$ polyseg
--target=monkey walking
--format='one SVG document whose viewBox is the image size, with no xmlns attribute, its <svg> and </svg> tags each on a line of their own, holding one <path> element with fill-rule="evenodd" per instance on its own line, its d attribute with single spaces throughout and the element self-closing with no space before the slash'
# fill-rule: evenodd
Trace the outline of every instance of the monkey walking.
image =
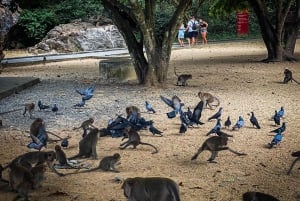
<svg viewBox="0 0 300 201">
<path fill-rule="evenodd" d="M 222 135 L 220 136 L 213 136 L 205 140 L 201 147 L 198 149 L 197 153 L 193 156 L 191 160 L 195 160 L 202 151 L 207 150 L 211 152 L 211 157 L 207 160 L 212 163 L 217 163 L 213 160 L 217 157 L 218 153 L 218 151 L 227 150 L 239 156 L 246 155 L 248 155 L 244 153 L 240 153 L 236 151 L 233 150 L 227 146 L 228 138 L 227 136 Z"/>
<path fill-rule="evenodd" d="M 124 149 L 129 146 L 132 145 L 134 149 L 140 144 L 143 145 L 147 145 L 152 147 L 156 150 L 151 154 L 159 153 L 158 152 L 157 148 L 153 145 L 148 143 L 141 142 L 140 135 L 133 129 L 129 126 L 124 129 L 124 130 L 127 135 L 129 139 L 125 142 L 120 144 L 120 149 Z M 122 140 L 123 140 L 126 138 L 124 137 Z"/>
<path fill-rule="evenodd" d="M 35 108 L 35 104 L 33 103 L 26 103 L 24 106 L 24 110 L 23 114 L 24 118 L 26 113 L 27 113 L 27 110 L 30 116 L 30 119 L 32 119 L 32 114 Z"/>
<path fill-rule="evenodd" d="M 96 148 L 98 140 L 98 136 L 99 130 L 96 128 L 95 128 L 91 130 L 84 138 L 80 140 L 79 145 L 79 152 L 78 154 L 74 156 L 69 158 L 69 160 L 75 159 L 80 157 L 84 157 L 87 158 L 92 156 L 93 159 L 97 159 L 97 155 Z"/>
<path fill-rule="evenodd" d="M 218 107 L 220 105 L 220 101 L 217 97 L 212 95 L 212 94 L 205 92 L 200 92 L 199 91 L 198 96 L 204 104 L 204 108 L 209 108 L 207 107 L 208 105 L 210 109 L 214 109 Z M 211 104 L 214 102 L 216 101 L 218 103 L 215 105 Z"/>
<path fill-rule="evenodd" d="M 300 84 L 300 82 L 299 82 L 293 78 L 292 74 L 292 70 L 291 72 L 290 70 L 286 68 L 284 71 L 284 78 L 283 83 L 286 84 L 290 81 L 290 82 L 294 81 L 298 84 Z"/>
<path fill-rule="evenodd" d="M 294 157 L 296 157 L 296 158 L 291 165 L 287 173 L 287 175 L 291 175 L 290 174 L 293 168 L 296 163 L 296 162 L 300 160 L 300 151 L 295 151 L 297 152 L 293 152 L 291 155 Z"/>
<path fill-rule="evenodd" d="M 174 67 L 174 73 L 177 78 L 177 81 L 176 86 L 186 86 L 188 85 L 187 82 L 189 79 L 192 79 L 192 75 L 190 74 L 182 74 L 178 75 L 176 72 L 175 65 Z"/>
<path fill-rule="evenodd" d="M 87 134 L 87 130 L 91 128 L 89 127 L 95 128 L 97 127 L 93 126 L 94 120 L 93 118 L 89 118 L 89 119 L 82 122 L 81 126 L 76 128 L 75 126 L 73 129 L 74 130 L 76 130 L 82 128 L 83 130 L 82 138 L 83 136 L 84 138 Z"/>
<path fill-rule="evenodd" d="M 80 172 L 76 171 L 78 172 L 67 173 L 66 175 L 81 173 L 86 173 L 98 170 L 109 171 L 117 173 L 119 173 L 119 171 L 115 167 L 121 163 L 119 162 L 121 157 L 120 154 L 116 153 L 114 155 L 110 156 L 105 156 L 99 163 L 98 167 L 92 168 L 93 169 L 85 170 Z"/>
<path fill-rule="evenodd" d="M 144 178 L 140 177 L 137 177 L 133 178 L 127 178 L 124 182 L 122 186 L 122 188 L 124 191 L 124 195 L 128 201 L 138 201 L 136 200 L 145 201 L 180 201 L 180 199 L 179 186 L 172 180 L 168 178 L 158 177 L 146 177 Z"/>
</svg>

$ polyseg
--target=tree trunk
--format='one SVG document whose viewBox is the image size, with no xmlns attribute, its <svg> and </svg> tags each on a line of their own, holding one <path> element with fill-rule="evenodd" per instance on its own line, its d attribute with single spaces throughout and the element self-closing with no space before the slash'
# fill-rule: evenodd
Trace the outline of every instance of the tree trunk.
<svg viewBox="0 0 300 201">
<path fill-rule="evenodd" d="M 281 44 L 281 36 L 285 19 L 287 15 L 289 9 L 291 5 L 291 0 L 287 1 L 284 5 L 281 1 L 276 1 L 275 5 L 276 21 L 275 25 L 272 25 L 272 24 L 268 16 L 266 5 L 262 1 L 258 0 L 252 1 L 253 0 L 248 0 L 249 3 L 252 7 L 258 19 L 258 21 L 260 26 L 262 37 L 266 46 L 268 53 L 268 57 L 262 61 L 265 61 L 263 62 L 278 61 L 282 61 L 283 52 L 283 48 Z"/>
<path fill-rule="evenodd" d="M 184 15 L 192 2 L 191 0 L 182 0 L 178 1 L 178 5 L 173 15 L 163 28 L 157 33 L 155 29 L 156 22 L 155 19 L 156 0 L 147 0 L 142 3 L 140 1 L 129 1 L 130 7 L 116 0 L 101 0 L 104 7 L 110 14 L 115 24 L 123 36 L 134 64 L 136 73 L 140 84 L 147 85 L 163 84 L 167 79 L 168 68 L 171 52 L 172 44 L 176 36 L 180 20 Z M 144 53 L 143 46 L 145 49 L 146 57 Z M 144 7 L 141 6 L 143 3 Z"/>
</svg>

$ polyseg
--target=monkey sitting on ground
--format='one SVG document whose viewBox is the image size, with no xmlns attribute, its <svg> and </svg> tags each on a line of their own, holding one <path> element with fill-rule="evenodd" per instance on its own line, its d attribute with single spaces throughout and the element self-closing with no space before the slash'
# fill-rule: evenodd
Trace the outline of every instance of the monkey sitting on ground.
<svg viewBox="0 0 300 201">
<path fill-rule="evenodd" d="M 41 150 L 42 147 L 47 146 L 48 139 L 48 135 L 46 131 L 45 125 L 42 119 L 40 118 L 36 118 L 33 122 L 30 127 L 30 136 L 32 140 L 33 141 L 26 146 L 29 148 L 34 148 L 38 150 Z"/>
<path fill-rule="evenodd" d="M 179 186 L 172 180 L 168 178 L 158 177 L 150 177 L 146 178 L 137 177 L 133 178 L 127 178 L 124 182 L 121 188 L 124 190 L 124 195 L 128 201 L 163 201 L 180 201 L 180 199 Z"/>
<path fill-rule="evenodd" d="M 32 114 L 35 108 L 35 104 L 33 103 L 26 103 L 24 106 L 24 110 L 23 114 L 24 118 L 26 113 L 28 110 L 29 116 L 30 114 L 30 119 L 32 119 Z"/>
<path fill-rule="evenodd" d="M 204 108 L 209 108 L 207 107 L 208 105 L 210 109 L 213 109 L 217 108 L 220 104 L 220 100 L 216 97 L 209 93 L 201 92 L 199 92 L 198 95 L 198 97 L 202 100 L 204 104 Z M 215 102 L 216 100 L 217 104 L 215 105 L 212 105 L 213 102 Z M 213 106 L 215 107 L 213 108 L 212 106 Z"/>
<path fill-rule="evenodd" d="M 34 179 L 33 175 L 30 170 L 25 167 L 24 167 L 21 165 L 11 166 L 11 170 L 9 173 L 9 183 L 11 188 L 18 193 L 18 194 L 14 200 L 16 200 L 20 197 L 22 197 L 24 201 L 28 201 L 28 191 L 33 188 L 32 187 L 34 183 Z"/>
<path fill-rule="evenodd" d="M 207 160 L 212 163 L 212 162 L 216 163 L 214 160 L 217 155 L 218 155 L 218 151 L 227 150 L 239 156 L 246 155 L 245 153 L 240 153 L 233 150 L 227 146 L 226 146 L 228 141 L 228 137 L 224 135 L 220 135 L 222 136 L 213 136 L 205 140 L 201 147 L 198 149 L 197 153 L 193 156 L 191 160 L 195 160 L 202 151 L 207 150 L 211 152 L 211 157 Z"/>
<path fill-rule="evenodd" d="M 94 120 L 93 118 L 89 118 L 89 119 L 82 122 L 81 126 L 76 128 L 75 126 L 73 129 L 74 130 L 76 130 L 82 128 L 83 130 L 82 138 L 83 136 L 84 138 L 87 134 L 87 130 L 91 128 L 89 127 L 95 128 L 95 126 L 93 126 Z"/>
<path fill-rule="evenodd" d="M 57 172 L 53 165 L 56 158 L 56 155 L 54 151 L 36 151 L 34 152 L 29 152 L 19 156 L 14 159 L 6 166 L 2 169 L 4 170 L 7 168 L 13 169 L 14 167 L 19 166 L 26 167 L 24 168 L 31 169 L 34 165 L 37 166 L 46 163 L 47 163 L 48 167 L 55 173 L 60 176 L 64 176 L 64 174 L 62 173 Z"/>
<path fill-rule="evenodd" d="M 73 169 L 79 169 L 79 168 L 72 165 L 73 164 L 68 163 L 68 160 L 65 153 L 62 149 L 60 145 L 56 145 L 55 148 L 56 155 L 56 159 L 59 163 L 59 166 Z"/>
<path fill-rule="evenodd" d="M 300 84 L 300 82 L 299 82 L 293 78 L 292 74 L 292 70 L 291 72 L 290 70 L 286 68 L 284 71 L 284 78 L 283 83 L 286 84 L 290 81 L 290 82 L 294 81 L 298 84 Z"/>
<path fill-rule="evenodd" d="M 179 76 L 176 72 L 175 66 L 174 68 L 174 72 L 177 78 L 177 81 L 176 86 L 186 86 L 188 85 L 187 82 L 189 79 L 192 79 L 192 75 L 190 74 L 180 74 Z"/>
<path fill-rule="evenodd" d="M 152 147 L 156 150 L 151 154 L 159 153 L 158 152 L 157 148 L 153 145 L 148 143 L 141 142 L 140 135 L 133 129 L 129 126 L 125 128 L 124 131 L 127 135 L 129 139 L 125 142 L 120 144 L 120 149 L 124 149 L 129 146 L 132 145 L 134 149 L 140 144 L 143 145 L 147 145 Z M 121 140 L 124 140 L 125 136 L 124 138 Z"/>
<path fill-rule="evenodd" d="M 98 140 L 98 136 L 99 130 L 96 128 L 95 128 L 91 130 L 84 138 L 80 140 L 79 145 L 79 152 L 78 154 L 74 156 L 69 158 L 69 160 L 75 159 L 80 157 L 84 157 L 87 158 L 92 156 L 93 159 L 97 159 L 97 155 L 96 148 Z"/>
<path fill-rule="evenodd" d="M 116 169 L 116 165 L 118 165 L 121 163 L 119 162 L 121 157 L 120 154 L 116 153 L 115 154 L 111 156 L 107 156 L 100 160 L 102 161 L 99 162 L 99 166 L 91 169 L 79 172 L 71 173 L 65 175 L 67 175 L 81 173 L 86 173 L 91 172 L 97 170 L 109 171 L 119 173 L 118 169 L 117 171 Z"/>
</svg>

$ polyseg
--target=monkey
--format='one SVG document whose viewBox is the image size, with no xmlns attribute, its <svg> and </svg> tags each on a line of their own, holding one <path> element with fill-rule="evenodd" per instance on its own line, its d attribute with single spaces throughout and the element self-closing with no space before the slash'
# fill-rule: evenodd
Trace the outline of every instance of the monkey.
<svg viewBox="0 0 300 201">
<path fill-rule="evenodd" d="M 60 145 L 56 145 L 55 147 L 56 159 L 59 163 L 60 166 L 63 166 L 74 169 L 78 169 L 79 168 L 75 167 L 68 163 L 68 161 L 65 153 L 62 149 Z"/>
<path fill-rule="evenodd" d="M 247 192 L 243 194 L 243 201 L 278 201 L 280 200 L 271 195 L 264 193 L 258 192 L 254 192 L 254 191 L 252 192 Z"/>
<path fill-rule="evenodd" d="M 290 174 L 294 166 L 299 159 L 300 161 L 300 151 L 295 151 L 297 152 L 292 152 L 291 156 L 296 157 L 296 158 L 292 163 L 287 173 L 287 175 L 291 175 Z"/>
<path fill-rule="evenodd" d="M 33 103 L 26 103 L 24 106 L 24 110 L 23 114 L 24 118 L 26 113 L 28 110 L 29 116 L 30 114 L 30 119 L 32 119 L 32 114 L 35 108 L 35 104 Z"/>
<path fill-rule="evenodd" d="M 42 164 L 47 163 L 48 167 L 55 173 L 60 176 L 64 176 L 64 174 L 63 173 L 59 173 L 54 167 L 53 165 L 56 158 L 56 155 L 54 151 L 35 151 L 33 152 L 29 152 L 19 156 L 12 160 L 7 166 L 3 167 L 3 171 L 4 170 L 7 168 L 13 169 L 16 166 L 20 166 L 24 167 L 28 169 L 31 169 L 33 165 L 38 165 Z"/>
<path fill-rule="evenodd" d="M 97 155 L 96 148 L 98 140 L 98 136 L 99 130 L 98 128 L 93 128 L 84 138 L 80 140 L 79 145 L 79 152 L 78 154 L 74 156 L 69 158 L 69 160 L 75 159 L 80 157 L 84 157 L 86 158 L 92 156 L 93 159 L 97 159 Z"/>
<path fill-rule="evenodd" d="M 124 191 L 124 195 L 128 201 L 138 201 L 136 200 L 145 201 L 180 201 L 179 186 L 172 180 L 168 178 L 160 177 L 146 177 L 144 178 L 140 177 L 137 177 L 133 178 L 127 178 L 124 182 L 121 187 Z"/>
<path fill-rule="evenodd" d="M 31 172 L 33 176 L 33 180 L 32 189 L 36 189 L 42 186 L 41 185 L 41 184 L 44 179 L 44 174 L 46 171 L 46 166 L 44 164 L 40 164 L 38 165 L 37 165 L 31 168 L 30 172 Z"/>
<path fill-rule="evenodd" d="M 9 183 L 11 188 L 18 193 L 18 194 L 14 200 L 17 200 L 20 196 L 21 198 L 22 196 L 23 200 L 28 201 L 28 192 L 32 187 L 34 182 L 34 178 L 33 175 L 30 170 L 23 166 L 19 164 L 16 165 L 11 167 L 11 171 L 9 173 Z"/>
<path fill-rule="evenodd" d="M 198 96 L 204 103 L 204 108 L 209 108 L 207 107 L 208 105 L 210 109 L 213 109 L 217 108 L 220 104 L 220 100 L 216 97 L 209 93 L 205 92 L 200 92 L 199 91 Z M 212 105 L 212 104 L 215 100 L 217 103 L 217 105 Z M 216 108 L 211 107 L 213 106 Z"/>
<path fill-rule="evenodd" d="M 2 178 L 2 173 L 4 169 L 2 165 L 0 163 L 0 182 L 7 183 L 7 184 L 10 182 Z"/>
<path fill-rule="evenodd" d="M 44 120 L 40 118 L 36 118 L 32 123 L 30 127 L 30 136 L 32 140 L 33 141 L 26 146 L 29 148 L 34 148 L 40 150 L 44 145 L 46 148 L 49 137 L 46 130 L 45 125 L 43 121 Z"/>
<path fill-rule="evenodd" d="M 157 148 L 153 145 L 148 143 L 141 142 L 140 135 L 133 129 L 129 126 L 125 128 L 124 131 L 127 135 L 129 139 L 125 142 L 120 144 L 120 149 L 124 149 L 129 146 L 132 145 L 134 149 L 140 144 L 145 145 L 147 145 L 152 147 L 156 150 L 151 154 L 159 153 L 158 152 Z M 125 136 L 124 138 L 121 140 L 124 140 Z"/>
<path fill-rule="evenodd" d="M 197 153 L 193 156 L 191 160 L 195 160 L 202 151 L 207 150 L 211 152 L 211 157 L 207 160 L 211 163 L 216 163 L 214 160 L 217 155 L 218 155 L 218 151 L 227 150 L 239 156 L 246 155 L 245 153 L 240 153 L 233 150 L 227 146 L 226 146 L 228 141 L 228 137 L 224 135 L 220 135 L 222 136 L 213 136 L 205 140 L 201 147 L 198 149 Z"/>
<path fill-rule="evenodd" d="M 134 113 L 138 115 L 137 116 L 139 119 L 141 117 L 140 110 L 138 107 L 134 106 L 129 106 L 125 108 L 126 112 L 127 118 L 126 116 L 127 120 L 130 116 L 130 115 Z"/>
<path fill-rule="evenodd" d="M 300 82 L 299 82 L 293 78 L 292 73 L 292 71 L 288 70 L 290 69 L 285 68 L 284 73 L 284 78 L 283 83 L 286 84 L 290 81 L 290 82 L 294 81 L 298 84 L 300 84 Z"/>
<path fill-rule="evenodd" d="M 119 173 L 118 169 L 117 171 L 115 166 L 121 163 L 119 162 L 121 157 L 119 153 L 115 153 L 114 155 L 110 156 L 105 156 L 99 163 L 98 167 L 97 167 L 87 170 L 79 172 L 69 173 L 65 174 L 67 175 L 81 173 L 86 173 L 91 172 L 97 170 L 109 171 L 117 173 Z"/>
<path fill-rule="evenodd" d="M 76 128 L 75 126 L 73 129 L 74 130 L 76 130 L 81 128 L 83 129 L 83 133 L 82 137 L 85 137 L 87 134 L 87 130 L 91 128 L 89 127 L 95 128 L 95 126 L 93 126 L 94 120 L 93 118 L 89 118 L 89 119 L 82 122 L 81 126 Z"/>
<path fill-rule="evenodd" d="M 43 119 L 39 118 L 36 118 L 32 123 L 30 127 L 30 134 L 35 136 L 35 138 L 38 134 L 38 132 L 41 126 L 43 126 Z"/>
<path fill-rule="evenodd" d="M 188 85 L 187 82 L 189 79 L 192 79 L 192 75 L 190 74 L 182 74 L 178 75 L 176 72 L 175 65 L 174 68 L 174 74 L 176 75 L 177 79 L 176 87 L 177 86 L 186 86 Z"/>
</svg>

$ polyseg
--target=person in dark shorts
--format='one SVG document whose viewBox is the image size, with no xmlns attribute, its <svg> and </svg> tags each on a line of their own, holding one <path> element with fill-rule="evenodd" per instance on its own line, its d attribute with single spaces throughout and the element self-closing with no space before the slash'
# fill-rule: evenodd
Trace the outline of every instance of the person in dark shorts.
<svg viewBox="0 0 300 201">
<path fill-rule="evenodd" d="M 194 18 L 196 17 L 192 16 L 189 21 L 187 25 L 186 31 L 188 31 L 187 35 L 187 39 L 190 47 L 192 47 L 196 45 L 197 40 L 196 40 L 198 36 L 199 30 L 199 22 Z"/>
</svg>

